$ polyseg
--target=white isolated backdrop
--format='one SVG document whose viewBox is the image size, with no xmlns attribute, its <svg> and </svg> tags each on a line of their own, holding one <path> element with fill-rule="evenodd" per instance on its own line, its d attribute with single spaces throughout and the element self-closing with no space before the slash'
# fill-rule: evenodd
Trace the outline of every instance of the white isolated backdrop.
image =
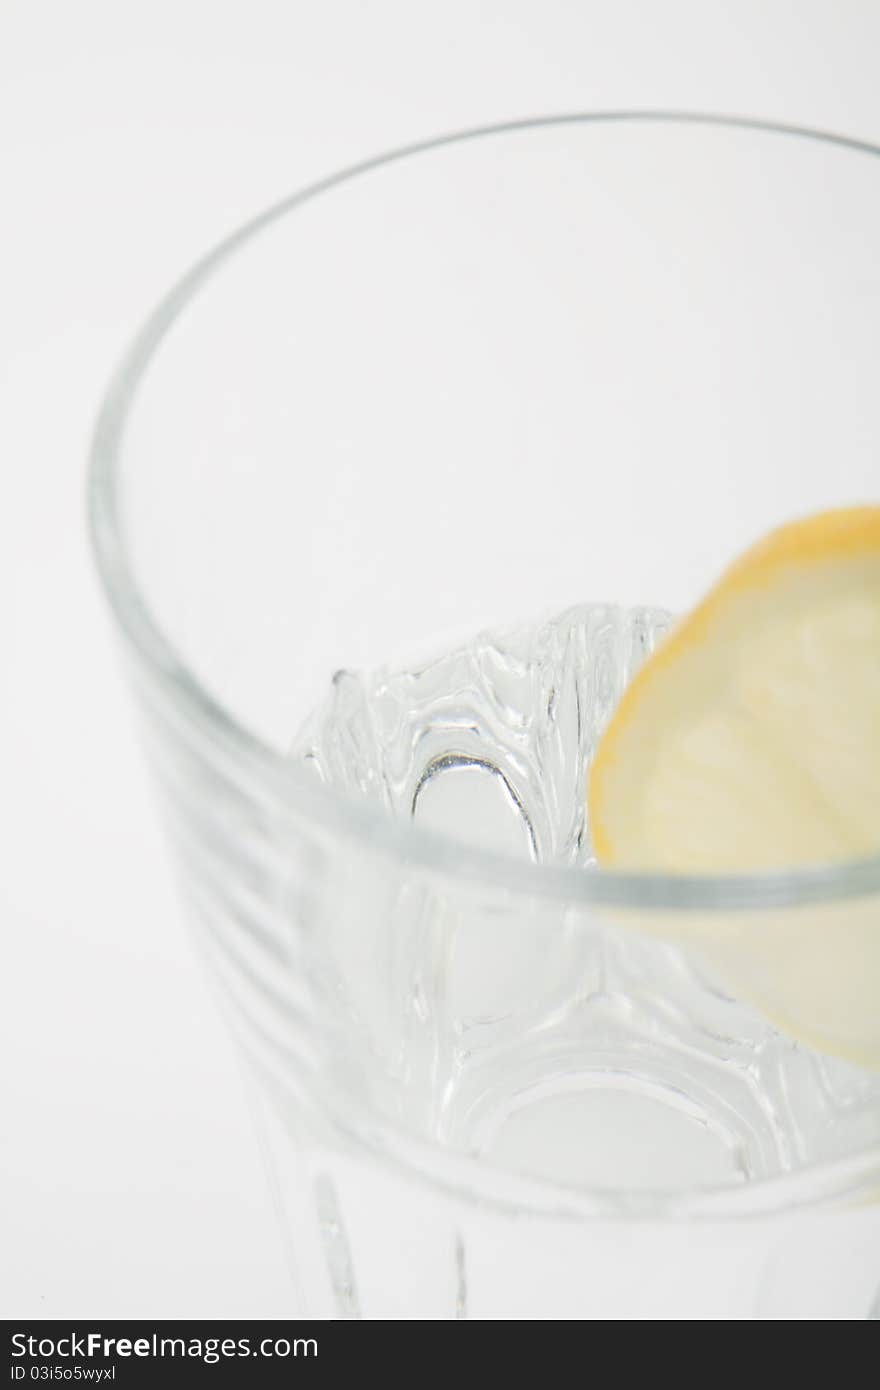
<svg viewBox="0 0 880 1390">
<path fill-rule="evenodd" d="M 664 0 L 502 0 L 429 2 L 330 0 L 154 0 L 149 6 L 108 0 L 0 0 L 0 477 L 0 617 L 4 659 L 0 690 L 3 966 L 0 975 L 3 1092 L 0 1103 L 0 1315 L 8 1317 L 271 1317 L 291 1312 L 290 1286 L 237 1065 L 181 923 L 85 538 L 82 480 L 89 433 L 104 383 L 134 328 L 177 274 L 217 237 L 287 191 L 373 152 L 446 130 L 527 114 L 626 107 L 711 110 L 818 126 L 880 142 L 880 8 L 868 0 Z"/>
</svg>

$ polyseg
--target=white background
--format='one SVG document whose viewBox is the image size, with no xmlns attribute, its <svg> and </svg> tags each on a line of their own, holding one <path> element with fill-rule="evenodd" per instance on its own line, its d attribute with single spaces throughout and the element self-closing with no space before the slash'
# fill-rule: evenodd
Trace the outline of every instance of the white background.
<svg viewBox="0 0 880 1390">
<path fill-rule="evenodd" d="M 3 1097 L 0 1106 L 0 1315 L 8 1317 L 257 1317 L 289 1313 L 286 1274 L 234 1058 L 191 956 L 156 830 L 85 541 L 81 503 L 88 434 L 104 381 L 132 330 L 175 275 L 218 235 L 297 185 L 376 150 L 451 128 L 519 115 L 590 108 L 675 107 L 754 115 L 825 127 L 880 142 L 880 6 L 872 0 L 605 0 L 370 0 L 77 0 L 0 0 L 0 622 L 0 818 L 4 856 L 1 890 L 4 958 L 0 983 Z"/>
</svg>

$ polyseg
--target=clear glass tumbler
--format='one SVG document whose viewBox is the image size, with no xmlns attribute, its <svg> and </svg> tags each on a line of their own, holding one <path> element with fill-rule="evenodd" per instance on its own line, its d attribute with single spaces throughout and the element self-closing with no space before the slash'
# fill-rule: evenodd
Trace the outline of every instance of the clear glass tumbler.
<svg viewBox="0 0 880 1390">
<path fill-rule="evenodd" d="M 99 565 L 119 630 L 190 914 L 251 1072 L 296 1276 L 290 1311 L 325 1318 L 526 1319 L 875 1318 L 880 1294 L 880 1076 L 777 1031 L 763 1015 L 759 988 L 743 994 L 686 942 L 693 923 L 718 946 L 747 934 L 767 988 L 785 988 L 793 959 L 810 956 L 835 991 L 833 933 L 851 931 L 854 951 L 880 928 L 880 860 L 739 878 L 645 876 L 599 871 L 591 861 L 582 787 L 596 737 L 636 662 L 741 547 L 781 520 L 876 493 L 880 435 L 877 359 L 880 292 L 880 152 L 850 140 L 748 122 L 662 113 L 529 120 L 426 142 L 356 166 L 278 204 L 217 247 L 173 289 L 139 335 L 106 399 L 95 441 L 90 510 Z M 864 989 L 878 993 L 875 955 L 865 954 Z"/>
</svg>

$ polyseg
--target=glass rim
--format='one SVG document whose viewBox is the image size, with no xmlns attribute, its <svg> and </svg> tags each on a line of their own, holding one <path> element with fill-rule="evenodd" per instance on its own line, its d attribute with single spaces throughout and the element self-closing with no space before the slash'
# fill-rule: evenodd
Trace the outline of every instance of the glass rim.
<svg viewBox="0 0 880 1390">
<path fill-rule="evenodd" d="M 120 474 L 128 418 L 141 383 L 169 330 L 204 286 L 237 251 L 298 208 L 344 184 L 407 159 L 479 139 L 553 127 L 630 123 L 716 127 L 803 139 L 878 157 L 880 146 L 853 137 L 802 126 L 724 114 L 667 110 L 623 110 L 556 114 L 486 124 L 413 142 L 351 164 L 278 200 L 218 242 L 172 286 L 136 334 L 107 387 L 95 425 L 90 452 L 87 505 L 92 544 L 105 594 L 130 651 L 157 683 L 167 704 L 186 725 L 207 737 L 234 760 L 240 775 L 325 831 L 399 863 L 445 877 L 451 875 L 493 888 L 576 905 L 604 905 L 643 911 L 728 911 L 774 909 L 866 896 L 880 890 L 880 856 L 749 874 L 689 875 L 535 864 L 473 846 L 394 818 L 318 783 L 287 757 L 269 746 L 210 694 L 163 631 L 140 592 L 120 525 Z"/>
</svg>

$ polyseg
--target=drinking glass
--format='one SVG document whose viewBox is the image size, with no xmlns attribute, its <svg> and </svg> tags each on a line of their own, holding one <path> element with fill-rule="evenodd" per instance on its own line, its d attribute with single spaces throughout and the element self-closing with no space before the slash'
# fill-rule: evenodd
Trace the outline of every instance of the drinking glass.
<svg viewBox="0 0 880 1390">
<path fill-rule="evenodd" d="M 96 432 L 89 498 L 94 541 L 191 921 L 248 1067 L 293 1270 L 291 1312 L 326 1318 L 409 1319 L 876 1318 L 880 1285 L 880 1076 L 822 1043 L 826 1003 L 839 1022 L 854 952 L 864 951 L 859 987 L 876 997 L 880 860 L 725 878 L 607 872 L 593 863 L 583 789 L 596 739 L 635 666 L 737 551 L 776 522 L 875 493 L 880 442 L 877 346 L 880 299 L 880 151 L 852 139 L 722 117 L 621 113 L 526 120 L 427 141 L 362 163 L 282 201 L 218 245 L 172 290 L 137 337 L 108 393 Z M 828 981 L 801 1023 L 817 1047 L 773 1026 L 768 1007 L 806 956 Z M 746 940 L 754 979 L 724 972 L 726 946 Z"/>
</svg>

